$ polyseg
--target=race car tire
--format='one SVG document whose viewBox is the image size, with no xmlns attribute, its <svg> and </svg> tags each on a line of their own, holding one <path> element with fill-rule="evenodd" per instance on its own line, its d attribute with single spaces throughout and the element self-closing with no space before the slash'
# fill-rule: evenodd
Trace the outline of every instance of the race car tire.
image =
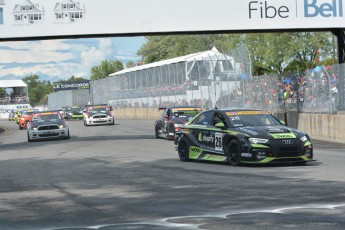
<svg viewBox="0 0 345 230">
<path fill-rule="evenodd" d="M 166 139 L 169 140 L 174 140 L 174 136 L 169 135 L 169 128 L 167 128 L 166 131 Z"/>
<path fill-rule="evenodd" d="M 66 138 L 66 139 L 70 139 L 70 132 L 68 131 Z"/>
<path fill-rule="evenodd" d="M 185 141 L 180 141 L 178 144 L 178 155 L 180 159 L 180 160 L 185 162 L 190 161 L 189 156 L 189 150 L 188 146 Z"/>
<path fill-rule="evenodd" d="M 28 142 L 32 142 L 31 138 L 30 137 L 29 133 L 27 133 L 27 136 Z"/>
<path fill-rule="evenodd" d="M 159 132 L 157 127 L 155 127 L 155 137 L 158 138 L 159 138 Z"/>
<path fill-rule="evenodd" d="M 236 140 L 231 140 L 228 145 L 227 150 L 227 159 L 229 164 L 233 166 L 239 166 L 241 163 L 241 148 L 239 142 Z"/>
</svg>

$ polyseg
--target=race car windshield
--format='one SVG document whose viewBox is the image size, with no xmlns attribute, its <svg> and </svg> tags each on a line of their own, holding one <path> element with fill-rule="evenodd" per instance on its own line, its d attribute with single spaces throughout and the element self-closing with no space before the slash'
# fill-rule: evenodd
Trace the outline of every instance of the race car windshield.
<svg viewBox="0 0 345 230">
<path fill-rule="evenodd" d="M 80 108 L 72 108 L 72 110 L 71 108 L 69 112 L 72 113 L 82 113 L 82 109 Z"/>
<path fill-rule="evenodd" d="M 196 115 L 201 112 L 201 110 L 175 110 L 177 111 L 173 111 L 173 117 L 174 117 L 178 118 L 182 120 L 189 121 L 187 120 L 191 117 L 197 116 Z"/>
<path fill-rule="evenodd" d="M 107 114 L 108 113 L 108 109 L 104 107 L 99 107 L 101 108 L 89 108 L 89 113 L 94 113 L 92 114 L 100 113 Z"/>
<path fill-rule="evenodd" d="M 276 119 L 271 115 L 267 113 L 265 114 L 258 114 L 260 113 L 254 114 L 245 114 L 241 113 L 237 114 L 229 114 L 227 113 L 228 116 L 231 124 L 235 127 L 255 126 L 266 126 L 281 125 L 277 119 Z"/>
<path fill-rule="evenodd" d="M 50 121 L 61 120 L 61 116 L 58 114 L 42 114 L 39 116 L 35 116 L 34 120 Z"/>
<path fill-rule="evenodd" d="M 31 116 L 32 114 L 38 112 L 36 111 L 23 111 L 22 114 L 23 116 L 27 116 L 25 115 Z"/>
</svg>

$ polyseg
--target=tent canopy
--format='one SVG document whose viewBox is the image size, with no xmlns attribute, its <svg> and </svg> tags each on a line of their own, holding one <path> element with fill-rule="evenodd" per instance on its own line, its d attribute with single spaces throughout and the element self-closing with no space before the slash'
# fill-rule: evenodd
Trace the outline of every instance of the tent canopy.
<svg viewBox="0 0 345 230">
<path fill-rule="evenodd" d="M 234 62 L 234 58 L 230 56 L 220 53 L 215 47 L 210 50 L 191 54 L 161 61 L 142 65 L 126 69 L 110 74 L 110 76 L 114 76 L 119 75 L 126 73 L 152 68 L 170 64 L 173 64 L 183 62 L 187 62 L 204 61 L 202 60 L 209 61 L 215 61 L 224 60 L 229 61 L 232 65 L 233 68 L 235 64 Z"/>
<path fill-rule="evenodd" d="M 0 88 L 14 88 L 23 87 L 27 87 L 26 83 L 24 81 L 20 80 L 0 80 Z"/>
</svg>

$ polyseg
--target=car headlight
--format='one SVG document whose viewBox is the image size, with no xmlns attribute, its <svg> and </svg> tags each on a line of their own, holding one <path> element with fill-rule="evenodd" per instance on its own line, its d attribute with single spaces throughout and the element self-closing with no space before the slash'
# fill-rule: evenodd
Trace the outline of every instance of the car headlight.
<svg viewBox="0 0 345 230">
<path fill-rule="evenodd" d="M 249 142 L 253 144 L 264 144 L 268 142 L 269 140 L 268 139 L 254 138 L 249 138 Z"/>
<path fill-rule="evenodd" d="M 175 129 L 177 127 L 182 127 L 182 124 L 174 124 Z"/>
<path fill-rule="evenodd" d="M 309 141 L 307 140 L 309 139 L 305 136 L 304 136 L 299 139 L 303 142 Z"/>
</svg>

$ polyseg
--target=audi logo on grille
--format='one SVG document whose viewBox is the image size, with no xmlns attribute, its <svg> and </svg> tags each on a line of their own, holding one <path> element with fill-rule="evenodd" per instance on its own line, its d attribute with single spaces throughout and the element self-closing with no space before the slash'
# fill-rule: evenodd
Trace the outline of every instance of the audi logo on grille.
<svg viewBox="0 0 345 230">
<path fill-rule="evenodd" d="M 292 140 L 282 140 L 282 144 L 289 145 L 293 144 L 295 142 Z"/>
</svg>

